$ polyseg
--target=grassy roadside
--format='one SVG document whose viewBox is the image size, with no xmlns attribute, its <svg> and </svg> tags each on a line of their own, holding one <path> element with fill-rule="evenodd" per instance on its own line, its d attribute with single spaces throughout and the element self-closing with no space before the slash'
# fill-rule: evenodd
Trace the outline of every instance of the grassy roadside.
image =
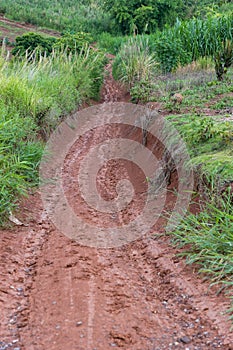
<svg viewBox="0 0 233 350">
<path fill-rule="evenodd" d="M 27 190 L 38 182 L 38 167 L 44 144 L 40 137 L 47 138 L 52 130 L 56 127 L 65 116 L 78 108 L 82 103 L 91 99 L 98 99 L 103 77 L 103 69 L 105 62 L 105 56 L 88 49 L 80 54 L 69 55 L 65 52 L 54 53 L 48 57 L 40 57 L 39 61 L 35 60 L 31 61 L 25 58 L 9 60 L 3 55 L 0 60 L 0 183 L 0 224 L 4 223 L 9 216 L 10 211 L 16 207 L 20 196 L 26 194 Z"/>
<path fill-rule="evenodd" d="M 149 42 L 140 40 L 138 44 L 133 41 L 122 47 L 120 52 L 116 57 L 114 67 L 114 75 L 128 86 L 133 102 L 143 104 L 149 102 L 162 113 L 167 120 L 174 125 L 185 142 L 190 155 L 192 166 L 196 175 L 197 186 L 204 196 L 201 212 L 196 214 L 188 213 L 175 230 L 169 234 L 173 243 L 182 248 L 183 254 L 187 259 L 187 263 L 194 263 L 199 264 L 200 272 L 204 272 L 212 283 L 220 284 L 220 289 L 225 289 L 233 299 L 233 295 L 233 186 L 233 88 L 232 84 L 233 78 L 233 70 L 231 66 L 224 80 L 220 82 L 216 80 L 214 62 L 209 58 L 201 58 L 168 74 L 163 74 L 155 58 L 149 49 L 145 51 L 145 46 L 149 47 Z M 180 93 L 183 99 L 181 105 L 171 98 L 171 93 Z"/>
<path fill-rule="evenodd" d="M 195 263 L 199 268 L 200 273 L 207 275 L 212 285 L 216 284 L 219 285 L 219 292 L 223 290 L 229 295 L 233 303 L 233 215 L 233 197 L 232 192 L 226 190 L 226 194 L 221 199 L 212 196 L 211 201 L 207 202 L 200 213 L 196 214 L 189 213 L 181 222 L 174 231 L 170 233 L 172 243 L 184 250 L 178 255 L 186 257 L 187 264 L 191 264 Z M 229 311 L 231 320 L 233 321 L 233 306 Z"/>
</svg>

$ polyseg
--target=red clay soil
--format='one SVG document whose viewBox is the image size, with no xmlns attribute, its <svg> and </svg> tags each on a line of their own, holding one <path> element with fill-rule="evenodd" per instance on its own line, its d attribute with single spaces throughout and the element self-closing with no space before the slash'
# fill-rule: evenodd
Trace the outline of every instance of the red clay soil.
<svg viewBox="0 0 233 350">
<path fill-rule="evenodd" d="M 186 266 L 184 261 L 176 256 L 177 250 L 171 247 L 166 239 L 159 236 L 163 229 L 163 221 L 159 222 L 149 234 L 139 240 L 118 248 L 102 249 L 84 247 L 66 237 L 57 230 L 48 219 L 42 205 L 39 192 L 31 195 L 21 206 L 20 220 L 28 225 L 1 231 L 0 256 L 0 349 L 31 350 L 105 350 L 117 348 L 128 350 L 194 350 L 217 349 L 228 350 L 233 349 L 233 334 L 230 330 L 231 324 L 226 313 L 231 301 L 222 295 L 218 295 L 199 277 L 194 269 Z M 127 94 L 112 80 L 110 67 L 106 67 L 109 72 L 103 91 L 105 101 L 127 100 Z M 170 192 L 166 202 L 167 211 L 173 207 L 175 196 Z M 116 174 L 109 177 L 109 191 L 115 186 L 117 179 Z M 69 181 L 63 181 L 68 197 L 75 190 L 69 187 Z M 75 146 L 67 157 L 71 160 L 75 155 Z M 113 164 L 111 173 L 123 171 Z M 67 169 L 63 175 L 68 177 Z M 175 186 L 175 180 L 169 186 Z"/>
</svg>

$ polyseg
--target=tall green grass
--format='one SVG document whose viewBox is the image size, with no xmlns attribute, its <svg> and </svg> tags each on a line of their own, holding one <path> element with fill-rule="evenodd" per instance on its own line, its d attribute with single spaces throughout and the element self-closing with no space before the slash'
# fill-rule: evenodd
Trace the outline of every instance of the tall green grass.
<svg viewBox="0 0 233 350">
<path fill-rule="evenodd" d="M 26 193 L 28 188 L 35 185 L 37 181 L 39 163 L 44 143 L 38 141 L 42 137 L 47 138 L 52 130 L 57 126 L 64 116 L 78 108 L 83 102 L 93 98 L 97 99 L 103 79 L 103 67 L 106 61 L 104 56 L 88 49 L 78 54 L 72 54 L 54 52 L 48 57 L 40 55 L 39 60 L 31 60 L 27 57 L 18 59 L 16 58 L 10 61 L 2 56 L 0 60 L 0 225 L 6 220 L 10 211 L 16 206 L 18 198 Z"/>
<path fill-rule="evenodd" d="M 172 27 L 166 27 L 162 32 L 158 31 L 154 34 L 146 36 L 140 36 L 140 40 L 143 41 L 147 40 L 149 51 L 160 65 L 161 70 L 165 73 L 171 72 L 180 67 L 204 57 L 211 57 L 216 60 L 219 55 L 222 61 L 221 64 L 227 63 L 223 60 L 228 60 L 228 66 L 233 63 L 233 57 L 228 57 L 228 59 L 224 56 L 229 52 L 228 56 L 230 56 L 233 51 L 233 15 L 231 14 L 211 17 L 204 19 L 199 19 L 195 18 L 187 21 L 181 21 L 177 20 L 176 24 Z M 125 49 L 127 46 L 132 47 L 132 39 L 131 37 L 125 45 Z M 140 42 L 138 39 L 139 55 L 140 53 Z M 125 65 L 125 61 L 118 63 L 124 65 Z M 225 47 L 228 42 L 228 51 Z M 137 40 L 135 38 L 135 45 Z"/>
<path fill-rule="evenodd" d="M 103 67 L 106 61 L 104 55 L 98 54 L 92 50 L 88 49 L 80 53 L 68 54 L 65 51 L 62 53 L 54 51 L 49 57 L 41 56 L 39 60 L 15 59 L 9 62 L 2 61 L 0 69 L 0 96 L 2 101 L 7 105 L 14 106 L 21 116 L 31 116 L 37 123 L 41 127 L 50 130 L 54 128 L 64 115 L 73 111 L 86 100 L 91 98 L 98 99 L 100 89 L 103 79 Z"/>
<path fill-rule="evenodd" d="M 209 202 L 201 212 L 197 214 L 188 214 L 181 222 L 172 233 L 172 241 L 181 248 L 184 248 L 182 253 L 180 255 L 185 256 L 188 264 L 196 263 L 199 267 L 199 271 L 208 275 L 211 280 L 212 284 L 219 284 L 223 286 L 220 289 L 226 288 L 230 294 L 233 302 L 233 194 L 227 194 L 221 200 L 219 197 Z M 233 320 L 233 314 L 230 318 Z"/>
<path fill-rule="evenodd" d="M 106 31 L 113 31 L 113 22 L 109 14 L 104 12 L 102 9 L 100 1 L 69 0 L 35 0 L 31 1 L 23 0 L 0 0 L 0 12 L 10 19 L 22 21 L 35 25 L 55 29 L 61 31 L 70 31 L 74 32 L 83 31 L 89 32 L 96 34 Z"/>
<path fill-rule="evenodd" d="M 97 36 L 97 45 L 100 50 L 104 50 L 106 53 L 116 55 L 119 51 L 121 47 L 129 38 L 130 37 L 124 36 L 114 36 L 109 33 L 105 32 L 104 32 Z"/>
<path fill-rule="evenodd" d="M 142 36 L 138 36 L 140 37 L 130 38 L 127 43 L 123 44 L 118 54 L 115 59 L 113 66 L 113 75 L 115 79 L 118 79 L 125 83 L 129 85 L 130 88 L 135 84 L 143 80 L 147 81 L 152 80 L 155 76 L 155 74 L 158 70 L 158 65 L 155 59 L 155 57 L 150 51 L 149 44 L 147 38 Z"/>
<path fill-rule="evenodd" d="M 43 145 L 37 138 L 38 128 L 34 120 L 30 117 L 21 117 L 14 106 L 7 106 L 2 100 L 0 103 L 0 224 L 6 221 L 9 215 L 10 211 L 16 207 L 19 196 L 25 195 L 28 187 L 36 186 L 37 182 L 37 169 L 40 159 L 42 153 Z"/>
</svg>

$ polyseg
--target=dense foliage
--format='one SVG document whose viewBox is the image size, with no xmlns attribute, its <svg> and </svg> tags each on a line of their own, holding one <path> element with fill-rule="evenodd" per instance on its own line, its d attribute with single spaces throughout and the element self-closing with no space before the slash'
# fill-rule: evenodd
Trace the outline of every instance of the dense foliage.
<svg viewBox="0 0 233 350">
<path fill-rule="evenodd" d="M 29 32 L 24 34 L 21 36 L 16 37 L 16 42 L 12 51 L 13 55 L 23 56 L 27 55 L 31 59 L 45 55 L 48 56 L 54 51 L 58 51 L 62 54 L 65 50 L 67 54 L 73 53 L 71 54 L 79 53 L 84 50 L 85 51 L 89 46 L 92 40 L 90 34 L 82 32 L 78 32 L 75 34 L 70 34 L 68 33 L 58 38 L 57 37 L 45 36 L 33 32 Z"/>
<path fill-rule="evenodd" d="M 131 0 L 107 0 L 103 1 L 97 0 L 30 0 L 0 0 L 0 13 L 5 14 L 9 18 L 22 21 L 44 27 L 56 29 L 60 31 L 70 31 L 74 33 L 78 31 L 90 32 L 94 35 L 104 32 L 108 32 L 114 34 L 120 30 L 122 34 L 129 33 L 148 33 L 155 32 L 157 28 L 162 29 L 165 24 L 174 24 L 176 18 L 183 19 L 188 19 L 194 16 L 202 18 L 208 15 L 214 15 L 220 13 L 232 12 L 233 8 L 233 4 L 231 0 L 217 0 L 213 1 L 209 0 Z"/>
<path fill-rule="evenodd" d="M 105 2 L 105 6 L 106 10 L 110 12 L 115 19 L 121 30 L 123 34 L 128 34 L 137 33 L 137 34 L 154 32 L 158 28 L 162 28 L 165 24 L 171 24 L 176 18 L 182 4 L 182 0 L 168 0 L 170 1 L 164 0 L 157 1 L 151 0 L 147 0 L 143 1 L 139 0 L 133 0 L 129 1 L 125 0 L 109 0 Z"/>
<path fill-rule="evenodd" d="M 9 215 L 11 210 L 15 208 L 19 195 L 25 195 L 29 186 L 35 186 L 37 183 L 37 169 L 43 149 L 42 143 L 38 141 L 36 136 L 39 129 L 37 126 L 35 121 L 29 116 L 22 118 L 22 117 L 15 107 L 10 105 L 5 102 L 1 101 L 0 108 L 1 108 L 0 119 L 0 194 L 0 224 Z"/>
<path fill-rule="evenodd" d="M 200 268 L 200 272 L 208 274 L 212 281 L 212 283 L 220 283 L 226 288 L 233 288 L 233 282 L 232 278 L 233 272 L 233 256 L 232 252 L 233 244 L 233 217 L 232 194 L 226 194 L 224 198 L 208 203 L 206 209 L 195 215 L 190 214 L 184 219 L 182 221 L 173 233 L 174 237 L 173 241 L 178 244 L 179 247 L 184 247 L 182 255 L 187 257 L 187 262 L 190 264 L 194 263 L 198 264 Z M 233 314 L 231 318 L 233 321 Z"/>
<path fill-rule="evenodd" d="M 26 52 L 28 56 L 30 56 L 36 51 L 43 55 L 46 54 L 50 54 L 52 51 L 53 45 L 56 41 L 56 38 L 50 37 L 45 37 L 41 35 L 36 33 L 31 32 L 29 33 L 25 33 L 24 35 L 16 37 L 16 41 L 15 46 L 12 51 L 13 56 L 14 55 L 25 56 Z"/>
<path fill-rule="evenodd" d="M 202 57 L 211 57 L 215 62 L 216 74 L 218 79 L 222 80 L 228 69 L 233 64 L 233 14 L 227 16 L 211 17 L 204 20 L 198 19 L 194 19 L 187 21 L 176 21 L 175 26 L 165 28 L 162 32 L 158 32 L 149 36 L 142 36 L 142 40 L 146 39 L 149 52 L 160 65 L 160 68 L 163 73 L 173 72 L 178 66 L 183 66 Z M 124 57 L 127 56 L 127 51 L 130 52 L 130 46 L 137 45 L 138 37 L 127 42 L 120 50 L 116 59 L 119 61 L 117 77 L 122 77 L 121 68 L 125 70 L 126 61 Z M 138 50 L 134 49 L 135 53 Z"/>
</svg>

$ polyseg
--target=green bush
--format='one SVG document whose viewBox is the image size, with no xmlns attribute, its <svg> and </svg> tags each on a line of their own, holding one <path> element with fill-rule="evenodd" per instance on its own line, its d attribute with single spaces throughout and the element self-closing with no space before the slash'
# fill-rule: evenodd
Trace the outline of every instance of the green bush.
<svg viewBox="0 0 233 350">
<path fill-rule="evenodd" d="M 190 53 L 186 51 L 183 45 L 181 40 L 174 37 L 173 34 L 166 32 L 160 36 L 155 42 L 154 47 L 156 57 L 161 66 L 163 72 L 166 73 L 170 72 L 176 69 L 179 65 L 183 66 L 191 62 L 192 58 Z"/>
<path fill-rule="evenodd" d="M 132 102 L 137 103 L 145 103 L 149 101 L 152 101 L 155 90 L 156 92 L 157 87 L 152 81 L 148 80 L 144 80 L 142 79 L 134 84 L 134 86 L 132 86 L 130 90 L 130 94 Z"/>
<path fill-rule="evenodd" d="M 88 47 L 93 40 L 90 34 L 82 32 L 77 32 L 79 33 L 71 34 L 69 33 L 65 34 L 60 38 L 58 38 L 53 46 L 54 49 L 59 51 L 62 52 L 66 51 L 68 55 L 70 53 L 72 53 L 73 54 L 77 52 L 79 53 L 80 52 L 84 49 Z"/>
<path fill-rule="evenodd" d="M 13 56 L 14 55 L 25 56 L 26 53 L 28 55 L 27 56 L 32 58 L 33 54 L 39 54 L 43 55 L 45 54 L 49 54 L 52 52 L 53 46 L 57 39 L 54 37 L 45 37 L 39 34 L 31 32 L 28 33 L 26 33 L 21 36 L 16 37 L 16 42 L 15 46 L 12 51 Z"/>
<path fill-rule="evenodd" d="M 162 0 L 158 1 L 148 0 L 140 1 L 142 0 L 105 0 L 103 6 L 112 16 L 115 20 L 123 34 L 135 34 L 152 33 L 158 28 L 162 29 L 166 23 L 173 24 L 177 16 L 177 12 L 181 13 L 182 1 L 178 0 L 168 1 Z"/>
</svg>

